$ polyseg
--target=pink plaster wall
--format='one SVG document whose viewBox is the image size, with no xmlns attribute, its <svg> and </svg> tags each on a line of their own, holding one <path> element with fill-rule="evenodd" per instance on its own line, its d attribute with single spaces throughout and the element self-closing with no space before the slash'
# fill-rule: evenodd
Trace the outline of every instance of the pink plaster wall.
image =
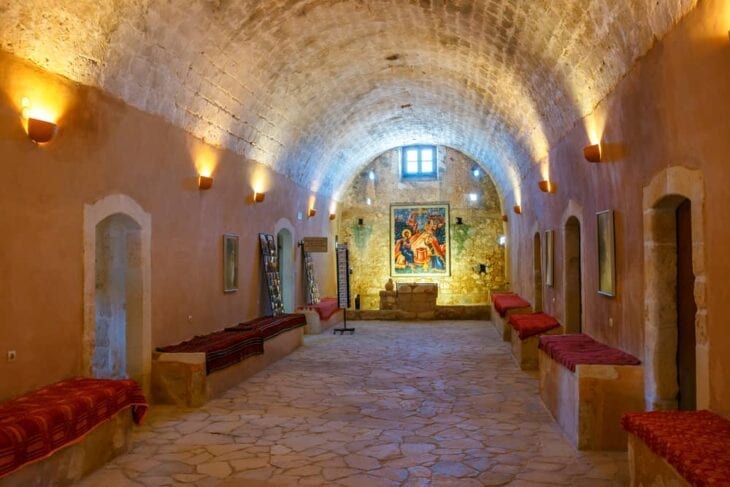
<svg viewBox="0 0 730 487">
<path fill-rule="evenodd" d="M 705 0 L 639 62 L 618 86 L 596 109 L 594 115 L 606 121 L 603 142 L 608 145 L 608 163 L 591 165 L 583 159 L 582 150 L 588 143 L 586 128 L 580 123 L 550 151 L 550 173 L 559 186 L 556 195 L 546 195 L 536 190 L 540 174 L 537 167 L 523 183 L 522 216 L 512 215 L 509 222 L 513 245 L 511 252 L 513 286 L 530 301 L 533 297 L 531 259 L 521 259 L 516 256 L 531 256 L 534 225 L 541 231 L 556 229 L 555 287 L 544 289 L 545 310 L 562 318 L 563 214 L 571 199 L 582 206 L 582 272 L 584 295 L 584 330 L 598 339 L 644 358 L 644 295 L 642 190 L 658 172 L 667 167 L 677 165 L 702 171 L 705 182 L 705 232 L 710 366 L 711 408 L 730 417 L 730 327 L 726 323 L 730 310 L 730 288 L 727 284 L 730 273 L 730 229 L 726 212 L 730 205 L 730 116 L 730 43 L 727 32 L 730 27 L 730 10 L 722 0 Z M 596 211 L 615 209 L 617 273 L 618 282 L 617 297 L 610 298 L 597 294 Z"/>
<path fill-rule="evenodd" d="M 285 217 L 294 225 L 294 242 L 305 236 L 328 235 L 334 241 L 324 197 L 314 218 L 308 219 L 305 215 L 310 192 L 282 176 L 264 169 L 271 183 L 264 203 L 255 206 L 248 202 L 252 191 L 250 182 L 258 164 L 226 151 L 216 151 L 220 160 L 213 175 L 213 189 L 201 192 L 196 187 L 197 174 L 190 148 L 198 142 L 183 131 L 95 90 L 41 71 L 5 53 L 0 53 L 0 163 L 3 181 L 0 202 L 0 400 L 55 381 L 82 373 L 83 283 L 83 207 L 113 193 L 123 193 L 134 199 L 152 216 L 152 346 L 170 344 L 263 314 L 264 307 L 259 264 L 258 232 L 275 233 L 275 223 Z M 26 88 L 25 83 L 45 86 L 73 102 L 59 121 L 61 132 L 53 142 L 39 148 L 29 140 L 21 125 L 15 97 Z M 222 236 L 225 232 L 240 235 L 239 291 L 230 295 L 222 292 Z M 335 287 L 332 256 L 315 255 L 322 295 L 334 295 Z M 301 265 L 298 249 L 295 270 L 296 304 L 302 304 Z M 17 350 L 17 361 L 6 362 L 6 350 Z M 303 221 L 296 220 L 298 210 L 305 213 Z"/>
</svg>

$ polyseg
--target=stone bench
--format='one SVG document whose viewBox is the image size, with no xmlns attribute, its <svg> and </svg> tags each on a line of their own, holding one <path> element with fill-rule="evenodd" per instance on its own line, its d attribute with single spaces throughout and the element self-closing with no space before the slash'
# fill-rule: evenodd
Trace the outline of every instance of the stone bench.
<svg viewBox="0 0 730 487">
<path fill-rule="evenodd" d="M 531 305 L 517 294 L 508 292 L 502 293 L 492 293 L 491 298 L 495 313 L 492 313 L 492 321 L 497 331 L 504 341 L 511 341 L 511 326 L 507 323 L 511 314 L 528 314 L 533 312 Z"/>
<path fill-rule="evenodd" d="M 538 369 L 538 344 L 540 335 L 549 335 L 562 334 L 565 330 L 555 318 L 545 313 L 520 314 L 511 314 L 509 317 L 509 324 L 512 329 L 511 334 L 512 353 L 513 357 L 522 370 L 534 370 Z"/>
<path fill-rule="evenodd" d="M 203 336 L 199 336 L 176 345 L 158 348 L 153 354 L 152 367 L 152 399 L 158 403 L 196 407 L 204 405 L 210 399 L 219 396 L 232 387 L 294 351 L 302 344 L 306 317 L 302 314 L 288 314 L 280 316 L 259 318 Z"/>
<path fill-rule="evenodd" d="M 641 413 L 628 413 L 622 419 L 622 426 L 628 433 L 628 451 L 631 485 L 692 486 L 723 486 L 730 485 L 730 421 L 709 411 L 657 411 Z"/>
<path fill-rule="evenodd" d="M 309 335 L 318 334 L 336 325 L 343 323 L 345 316 L 345 311 L 339 307 L 336 298 L 322 298 L 319 303 L 304 306 L 297 309 L 297 313 L 303 314 L 306 318 L 306 322 L 305 333 Z"/>
<path fill-rule="evenodd" d="M 627 412 L 645 410 L 643 371 L 637 358 L 627 353 L 598 342 L 584 334 L 567 335 L 544 335 L 539 337 L 538 354 L 540 377 L 540 393 L 542 400 L 572 444 L 579 449 L 592 450 L 626 450 L 627 437 L 620 425 L 622 415 Z"/>
<path fill-rule="evenodd" d="M 67 485 L 72 484 L 117 456 L 130 450 L 133 422 L 140 424 L 147 410 L 147 402 L 138 384 L 131 380 L 114 380 L 83 378 L 75 378 L 47 386 L 14 399 L 0 403 L 0 486 L 18 486 Z"/>
</svg>

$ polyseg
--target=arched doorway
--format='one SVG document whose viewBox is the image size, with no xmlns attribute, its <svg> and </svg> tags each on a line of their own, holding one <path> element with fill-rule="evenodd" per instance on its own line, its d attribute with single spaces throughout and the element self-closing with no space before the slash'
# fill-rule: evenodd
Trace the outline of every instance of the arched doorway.
<svg viewBox="0 0 730 487">
<path fill-rule="evenodd" d="M 704 200 L 703 183 L 700 172 L 673 166 L 661 173 L 644 189 L 645 307 L 646 377 L 647 403 L 651 409 L 687 409 L 706 408 L 709 401 L 709 376 L 707 326 L 707 310 L 704 301 L 695 302 L 695 296 L 703 296 L 707 285 L 704 270 L 703 222 L 702 208 Z"/>
<path fill-rule="evenodd" d="M 112 195 L 84 208 L 84 330 L 83 347 L 84 373 L 95 377 L 136 379 L 148 393 L 151 363 L 151 218 L 135 201 L 125 195 Z"/>
<path fill-rule="evenodd" d="M 141 250 L 140 226 L 129 216 L 119 213 L 103 219 L 96 227 L 95 304 L 95 342 L 92 361 L 92 373 L 94 377 L 115 379 L 130 378 L 141 380 L 143 374 L 141 336 L 142 322 L 142 274 L 140 254 Z"/>
<path fill-rule="evenodd" d="M 534 294 L 534 299 L 533 308 L 535 312 L 543 311 L 543 296 L 542 273 L 542 252 L 540 232 L 536 232 L 534 236 L 533 259 Z"/>
<path fill-rule="evenodd" d="M 565 307 L 564 314 L 566 333 L 580 333 L 582 329 L 582 292 L 581 269 L 581 238 L 580 221 L 574 216 L 570 216 L 565 224 L 564 231 L 564 286 L 565 294 L 564 303 Z"/>
<path fill-rule="evenodd" d="M 293 269 L 294 254 L 293 249 L 293 238 L 291 233 L 288 229 L 284 228 L 277 233 L 277 240 L 282 289 L 282 297 L 284 309 L 287 313 L 292 313 L 295 306 L 294 291 L 294 281 L 295 281 Z"/>
</svg>

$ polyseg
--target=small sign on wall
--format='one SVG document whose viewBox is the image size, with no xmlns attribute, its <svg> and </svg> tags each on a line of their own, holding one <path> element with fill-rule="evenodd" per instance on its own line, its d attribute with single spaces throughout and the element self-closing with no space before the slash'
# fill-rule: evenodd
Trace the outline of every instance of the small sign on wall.
<svg viewBox="0 0 730 487">
<path fill-rule="evenodd" d="M 328 250 L 328 237 L 303 237 L 303 248 L 304 252 L 321 253 L 326 253 Z"/>
</svg>

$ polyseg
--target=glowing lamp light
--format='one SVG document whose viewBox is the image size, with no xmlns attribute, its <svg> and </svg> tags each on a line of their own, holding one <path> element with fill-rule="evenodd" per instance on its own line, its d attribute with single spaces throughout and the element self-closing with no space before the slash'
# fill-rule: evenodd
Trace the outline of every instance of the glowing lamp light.
<svg viewBox="0 0 730 487">
<path fill-rule="evenodd" d="M 556 183 L 553 182 L 548 180 L 543 180 L 538 182 L 538 186 L 541 191 L 547 193 L 554 193 L 556 190 Z"/>
<path fill-rule="evenodd" d="M 213 183 L 213 179 L 212 177 L 200 175 L 198 178 L 198 186 L 200 190 L 207 190 L 211 188 Z"/>
<path fill-rule="evenodd" d="M 315 208 L 310 208 L 307 214 L 309 218 L 311 218 L 315 216 L 317 211 Z"/>
<path fill-rule="evenodd" d="M 498 244 L 501 246 L 505 246 L 507 242 L 507 238 L 506 235 L 500 235 L 498 238 Z"/>
<path fill-rule="evenodd" d="M 584 156 L 587 161 L 595 163 L 598 163 L 602 161 L 602 152 L 600 142 L 599 144 L 595 144 L 584 147 Z"/>
<path fill-rule="evenodd" d="M 265 193 L 259 192 L 254 192 L 253 197 L 254 204 L 255 203 L 262 203 L 265 199 Z"/>
<path fill-rule="evenodd" d="M 478 199 L 478 195 L 475 193 L 469 193 L 468 197 L 470 202 L 476 202 Z"/>
<path fill-rule="evenodd" d="M 336 218 L 336 214 L 334 213 L 330 213 L 329 216 L 329 220 L 335 220 Z"/>
<path fill-rule="evenodd" d="M 370 197 L 366 198 L 366 203 L 368 206 L 372 205 L 372 201 Z"/>
<path fill-rule="evenodd" d="M 374 181 L 375 179 L 375 174 L 373 170 L 369 171 L 368 176 L 371 181 Z"/>
<path fill-rule="evenodd" d="M 520 205 L 516 205 L 512 207 L 515 214 L 522 214 L 522 209 Z"/>
<path fill-rule="evenodd" d="M 49 142 L 57 133 L 58 127 L 53 121 L 54 118 L 52 114 L 42 109 L 36 108 L 31 108 L 30 100 L 26 97 L 21 100 L 22 112 L 22 117 L 26 120 L 27 132 L 30 139 L 39 144 Z"/>
</svg>

